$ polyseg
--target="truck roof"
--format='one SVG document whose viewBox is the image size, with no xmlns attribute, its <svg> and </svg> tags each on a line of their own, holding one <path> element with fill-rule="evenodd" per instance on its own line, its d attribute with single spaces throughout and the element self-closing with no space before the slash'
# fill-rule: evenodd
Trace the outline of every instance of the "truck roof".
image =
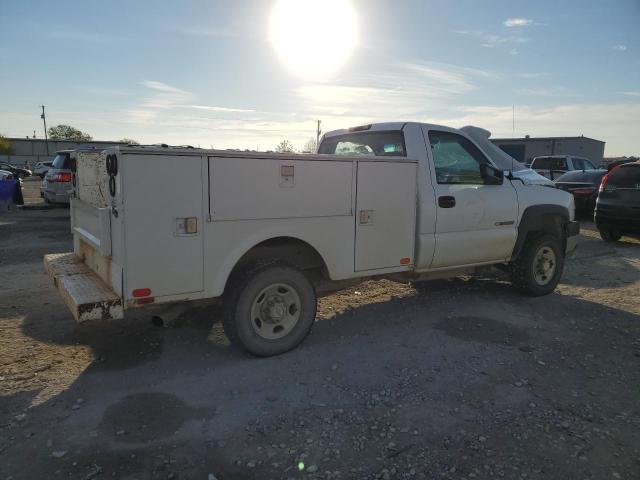
<svg viewBox="0 0 640 480">
<path fill-rule="evenodd" d="M 361 131 L 385 131 L 402 130 L 406 125 L 410 124 L 424 126 L 430 129 L 435 129 L 454 132 L 458 131 L 458 129 L 441 125 L 421 122 L 408 121 L 406 122 L 384 122 L 368 124 L 349 128 L 335 130 L 324 133 L 325 138 Z"/>
</svg>

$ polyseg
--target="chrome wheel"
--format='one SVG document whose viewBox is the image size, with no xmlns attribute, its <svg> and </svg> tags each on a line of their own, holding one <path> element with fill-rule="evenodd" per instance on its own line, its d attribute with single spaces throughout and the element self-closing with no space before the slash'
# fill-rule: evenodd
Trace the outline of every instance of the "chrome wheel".
<svg viewBox="0 0 640 480">
<path fill-rule="evenodd" d="M 286 336 L 295 326 L 298 322 L 301 312 L 301 300 L 299 295 L 294 288 L 289 285 L 282 283 L 274 283 L 261 290 L 253 301 L 251 309 L 251 324 L 255 332 L 261 337 L 268 340 L 275 340 Z"/>
<path fill-rule="evenodd" d="M 535 282 L 539 285 L 543 286 L 548 284 L 553 279 L 557 265 L 556 256 L 553 249 L 549 246 L 543 245 L 537 252 L 534 258 L 533 265 L 533 270 Z"/>
</svg>

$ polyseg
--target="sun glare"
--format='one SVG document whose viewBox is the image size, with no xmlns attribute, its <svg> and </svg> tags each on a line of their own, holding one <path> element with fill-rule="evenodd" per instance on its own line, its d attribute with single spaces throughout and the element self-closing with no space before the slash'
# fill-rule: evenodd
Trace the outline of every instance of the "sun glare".
<svg viewBox="0 0 640 480">
<path fill-rule="evenodd" d="M 327 79 L 346 63 L 357 43 L 358 31 L 356 12 L 349 0 L 278 0 L 273 8 L 270 19 L 269 34 L 271 42 L 281 60 L 290 71 L 298 76 L 308 79 Z"/>
</svg>

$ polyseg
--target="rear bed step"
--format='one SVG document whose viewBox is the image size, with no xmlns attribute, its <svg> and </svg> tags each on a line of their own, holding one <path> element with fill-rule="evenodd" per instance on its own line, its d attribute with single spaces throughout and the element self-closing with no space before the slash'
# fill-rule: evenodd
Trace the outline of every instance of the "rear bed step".
<svg viewBox="0 0 640 480">
<path fill-rule="evenodd" d="M 122 299 L 93 272 L 72 251 L 71 253 L 51 254 L 45 255 L 44 260 L 45 270 L 53 279 L 65 302 L 78 322 L 90 320 L 121 319 L 124 315 Z"/>
</svg>

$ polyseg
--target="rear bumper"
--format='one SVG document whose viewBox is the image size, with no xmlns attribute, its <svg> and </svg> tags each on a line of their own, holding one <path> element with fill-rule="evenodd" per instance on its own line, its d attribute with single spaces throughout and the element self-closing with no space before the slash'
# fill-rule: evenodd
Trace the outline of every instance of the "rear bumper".
<svg viewBox="0 0 640 480">
<path fill-rule="evenodd" d="M 609 229 L 616 230 L 622 233 L 640 233 L 640 212 L 629 212 L 630 209 L 612 210 L 607 209 L 606 211 L 596 208 L 594 215 L 594 220 L 598 229 Z"/>
<path fill-rule="evenodd" d="M 58 192 L 49 190 L 45 190 L 41 192 L 43 197 L 47 200 L 52 203 L 70 203 L 71 192 L 66 191 L 64 192 Z"/>
<path fill-rule="evenodd" d="M 120 319 L 124 316 L 123 300 L 92 271 L 74 253 L 46 254 L 44 260 L 45 269 L 52 279 L 64 301 L 77 321 Z"/>
<path fill-rule="evenodd" d="M 573 221 L 569 221 L 566 226 L 566 242 L 565 255 L 571 255 L 575 251 L 580 233 L 580 226 L 579 222 Z"/>
</svg>

